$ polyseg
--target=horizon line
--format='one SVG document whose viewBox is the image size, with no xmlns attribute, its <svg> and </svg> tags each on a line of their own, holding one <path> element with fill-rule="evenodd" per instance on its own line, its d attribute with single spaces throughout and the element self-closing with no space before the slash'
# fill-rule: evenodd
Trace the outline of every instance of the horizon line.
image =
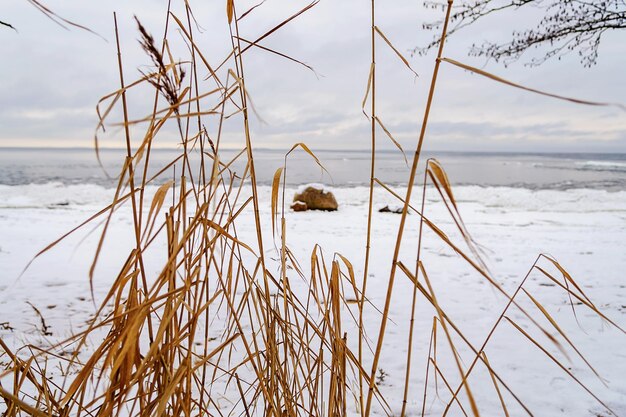
<svg viewBox="0 0 626 417">
<path fill-rule="evenodd" d="M 460 150 L 438 149 L 432 149 L 430 150 L 425 150 L 424 153 L 432 153 L 497 154 L 615 154 L 626 154 L 626 152 L 596 151 L 582 151 L 578 150 L 562 151 L 549 150 L 545 151 L 513 150 Z M 0 144 L 0 150 L 4 149 L 21 150 L 79 150 L 83 151 L 91 150 L 96 151 L 94 147 L 82 146 L 7 146 Z M 317 152 L 371 152 L 371 149 L 359 149 L 343 148 L 339 149 L 327 148 L 319 148 L 314 150 Z M 98 148 L 98 151 L 124 151 L 127 149 L 123 146 L 117 147 L 104 146 Z M 260 151 L 268 151 L 277 152 L 289 150 L 286 148 L 257 147 L 255 150 Z M 157 151 L 174 151 L 181 150 L 183 147 L 171 147 L 154 147 L 150 150 Z M 377 149 L 376 152 L 387 153 L 393 153 L 400 152 L 396 149 L 390 148 L 388 149 Z M 245 148 L 223 147 L 222 151 L 241 151 Z M 404 152 L 408 155 L 410 153 Z"/>
</svg>

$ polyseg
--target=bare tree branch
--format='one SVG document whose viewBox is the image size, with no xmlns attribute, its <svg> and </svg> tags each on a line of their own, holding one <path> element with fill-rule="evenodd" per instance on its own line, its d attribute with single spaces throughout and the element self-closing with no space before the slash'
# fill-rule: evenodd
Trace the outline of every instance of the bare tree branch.
<svg viewBox="0 0 626 417">
<path fill-rule="evenodd" d="M 69 30 L 68 26 L 75 27 L 84 30 L 93 34 L 97 36 L 106 41 L 103 37 L 89 28 L 64 18 L 60 16 L 46 6 L 38 0 L 26 0 L 46 16 L 58 25 L 67 30 Z M 17 33 L 17 29 L 10 24 L 9 24 L 0 20 L 0 24 L 8 27 L 14 29 Z"/>
<path fill-rule="evenodd" d="M 588 67 L 597 64 L 598 50 L 603 34 L 611 30 L 626 29 L 626 2 L 621 0 L 475 0 L 456 7 L 451 17 L 454 24 L 449 36 L 489 15 L 507 10 L 518 10 L 522 8 L 536 7 L 546 11 L 534 28 L 513 32 L 510 41 L 501 43 L 486 41 L 479 44 L 473 44 L 469 52 L 471 56 L 485 57 L 507 65 L 520 59 L 525 52 L 531 49 L 546 49 L 539 58 L 531 58 L 527 65 L 539 65 L 549 59 L 554 58 L 559 59 L 568 53 L 576 53 L 584 66 Z M 427 46 L 415 48 L 412 53 L 423 54 L 438 45 L 438 39 L 434 38 Z M 440 28 L 442 21 L 423 24 L 424 29 L 433 30 Z M 426 1 L 425 6 L 431 8 L 442 8 L 442 3 Z"/>
</svg>

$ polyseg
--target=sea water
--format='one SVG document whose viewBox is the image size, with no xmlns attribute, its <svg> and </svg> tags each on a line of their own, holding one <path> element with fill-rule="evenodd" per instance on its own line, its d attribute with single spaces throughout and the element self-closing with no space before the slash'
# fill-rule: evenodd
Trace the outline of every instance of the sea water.
<svg viewBox="0 0 626 417">
<path fill-rule="evenodd" d="M 571 189 L 589 189 L 615 191 L 626 191 L 626 153 L 601 154 L 597 153 L 503 153 L 435 152 L 421 155 L 416 183 L 423 182 L 423 168 L 428 158 L 435 158 L 442 164 L 452 184 L 459 186 L 472 185 L 487 187 L 500 186 L 517 188 L 566 190 Z M 98 154 L 92 149 L 68 149 L 4 148 L 0 151 L 0 184 L 14 186 L 33 184 L 61 184 L 65 185 L 92 184 L 110 188 L 114 188 L 125 157 L 125 151 L 118 149 L 101 149 Z M 348 150 L 338 151 L 315 151 L 323 169 L 306 153 L 298 150 L 289 155 L 286 161 L 288 184 L 324 183 L 334 187 L 349 187 L 369 184 L 371 159 L 369 151 Z M 175 161 L 182 151 L 171 149 L 159 149 L 151 151 L 148 178 L 166 167 L 159 181 L 165 181 L 186 170 L 186 177 L 192 179 L 199 174 L 200 160 L 196 151 L 189 164 L 183 164 L 182 160 Z M 377 152 L 375 164 L 375 177 L 388 185 L 407 185 L 413 156 L 391 151 Z M 270 185 L 276 169 L 285 165 L 285 151 L 258 149 L 253 152 L 258 185 Z M 242 176 L 245 170 L 246 155 L 242 154 L 231 166 L 231 174 Z M 220 161 L 227 163 L 238 154 L 237 150 L 220 151 Z M 211 159 L 207 156 L 205 160 L 205 174 L 210 175 Z M 143 172 L 140 165 L 136 170 L 138 178 Z"/>
</svg>

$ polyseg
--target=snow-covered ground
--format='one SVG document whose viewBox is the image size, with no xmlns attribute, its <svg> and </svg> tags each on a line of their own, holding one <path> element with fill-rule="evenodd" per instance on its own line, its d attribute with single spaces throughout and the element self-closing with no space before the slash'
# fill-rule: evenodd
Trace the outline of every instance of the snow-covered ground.
<svg viewBox="0 0 626 417">
<path fill-rule="evenodd" d="M 626 193 L 585 189 L 533 191 L 521 188 L 464 186 L 453 189 L 468 230 L 482 249 L 484 259 L 495 280 L 509 293 L 513 292 L 541 252 L 551 255 L 568 271 L 599 309 L 621 326 L 626 328 Z M 20 276 L 22 270 L 38 251 L 109 203 L 112 192 L 96 185 L 43 184 L 39 185 L 0 186 L 0 338 L 14 348 L 29 343 L 44 345 L 82 329 L 94 311 L 87 274 L 99 235 L 96 221 L 40 257 Z M 537 272 L 530 275 L 524 288 L 546 308 L 598 372 L 607 380 L 605 387 L 569 347 L 570 362 L 545 336 L 539 335 L 517 309 L 511 308 L 506 315 L 533 334 L 583 382 L 619 415 L 626 415 L 626 336 L 605 323 L 582 305 L 577 305 L 575 318 L 565 293 Z M 608 412 L 505 320 L 499 325 L 485 351 L 493 368 L 536 416 L 609 416 Z M 506 305 L 505 299 L 431 231 L 424 231 L 422 260 L 441 306 L 474 346 L 480 346 Z M 333 188 L 340 207 L 337 212 L 286 212 L 287 242 L 306 272 L 314 244 L 320 244 L 329 260 L 338 251 L 352 262 L 358 279 L 363 274 L 368 192 L 365 187 Z M 403 273 L 397 272 L 378 381 L 395 415 L 400 414 L 404 383 L 407 345 L 413 286 Z M 375 193 L 372 247 L 367 296 L 377 308 L 383 308 L 400 215 L 376 211 L 386 205 L 400 207 L 399 201 L 380 188 Z M 125 207 L 115 215 L 94 280 L 95 303 L 101 300 L 133 244 L 131 214 Z M 418 294 L 410 387 L 407 415 L 421 414 L 426 362 L 433 319 L 436 311 Z M 485 368 L 477 368 L 469 381 L 484 416 L 504 415 Z M 467 249 L 434 189 L 428 189 L 425 214 L 462 248 Z M 415 269 L 419 216 L 409 215 L 400 260 L 411 269 Z M 426 415 L 440 415 L 449 396 L 444 383 L 438 379 L 439 399 L 432 373 L 427 386 Z M 270 187 L 260 187 L 261 210 L 268 258 L 279 257 L 271 242 Z M 458 375 L 444 335 L 439 329 L 437 361 L 456 389 Z M 236 225 L 240 240 L 256 242 L 250 209 Z M 365 322 L 371 345 L 375 343 L 381 315 L 375 308 L 368 308 Z M 550 324 L 527 296 L 521 293 L 516 300 L 547 329 Z M 458 337 L 454 338 L 466 369 L 474 358 Z M 356 346 L 358 334 L 354 326 L 346 325 L 350 345 Z M 524 413 L 506 393 L 510 416 Z M 40 311 L 52 336 L 43 335 L 41 321 L 33 307 Z M 541 265 L 559 278 L 559 272 L 545 260 Z M 419 208 L 420 188 L 415 188 L 413 203 Z M 159 258 L 154 255 L 152 268 L 158 272 Z M 459 409 L 452 407 L 449 415 L 463 415 Z M 289 200 L 296 190 L 288 189 L 286 195 Z M 404 196 L 405 188 L 396 191 Z"/>
</svg>

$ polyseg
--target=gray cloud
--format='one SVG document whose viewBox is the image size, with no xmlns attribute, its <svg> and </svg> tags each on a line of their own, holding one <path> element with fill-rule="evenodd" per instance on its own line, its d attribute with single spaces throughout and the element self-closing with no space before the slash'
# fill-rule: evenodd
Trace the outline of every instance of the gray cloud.
<svg viewBox="0 0 626 417">
<path fill-rule="evenodd" d="M 3 15 L 21 31 L 17 34 L 9 30 L 0 30 L 0 56 L 9 57 L 7 64 L 0 67 L 0 146 L 56 144 L 90 146 L 96 121 L 95 104 L 101 96 L 119 87 L 112 31 L 112 11 L 117 8 L 127 80 L 135 79 L 150 60 L 138 48 L 132 15 L 136 13 L 158 40 L 162 31 L 165 3 L 148 0 L 88 4 L 72 0 L 56 7 L 58 13 L 89 26 L 108 39 L 108 43 L 84 31 L 59 29 L 25 2 L 11 2 L 3 7 Z M 260 50 L 251 49 L 246 56 L 246 83 L 256 108 L 266 123 L 252 119 L 253 139 L 258 146 L 286 148 L 298 140 L 318 148 L 369 148 L 369 122 L 360 110 L 369 72 L 369 10 L 354 0 L 335 2 L 322 0 L 313 10 L 264 40 L 262 44 L 313 65 L 319 76 L 294 63 Z M 426 142 L 431 148 L 498 150 L 528 149 L 565 151 L 571 149 L 625 151 L 626 116 L 615 108 L 592 108 L 573 105 L 512 89 L 444 64 L 441 71 Z M 377 106 L 380 119 L 405 148 L 410 149 L 416 141 L 434 57 L 410 57 L 407 50 L 433 36 L 421 30 L 421 22 L 435 16 L 432 11 L 425 12 L 414 1 L 402 0 L 386 7 L 380 6 L 377 24 L 421 76 L 416 79 L 383 41 L 377 42 Z M 465 57 L 470 42 L 485 36 L 506 38 L 514 25 L 523 25 L 524 16 L 503 16 L 449 40 L 445 54 L 535 88 L 594 100 L 623 101 L 626 96 L 626 83 L 621 82 L 626 45 L 626 33 L 607 35 L 601 49 L 600 65 L 590 69 L 581 68 L 575 56 L 532 69 L 517 65 L 507 68 Z M 194 5 L 200 25 L 207 30 L 194 33 L 213 65 L 229 52 L 223 5 L 212 2 Z M 243 35 L 252 40 L 307 3 L 271 0 L 240 23 Z M 141 117 L 151 110 L 152 93 L 143 91 L 129 96 L 133 117 Z M 224 143 L 235 148 L 241 144 L 240 118 L 234 117 L 224 126 Z M 161 146 L 174 146 L 178 140 L 175 127 L 169 126 L 158 141 Z M 113 128 L 101 138 L 107 146 L 119 145 L 119 129 Z M 186 47 L 175 34 L 171 44 L 176 58 L 186 57 Z M 379 146 L 391 149 L 393 145 L 380 130 Z M 206 117 L 208 130 L 215 130 L 214 118 Z M 141 139 L 141 126 L 132 131 Z M 213 88 L 208 82 L 203 88 Z"/>
</svg>

